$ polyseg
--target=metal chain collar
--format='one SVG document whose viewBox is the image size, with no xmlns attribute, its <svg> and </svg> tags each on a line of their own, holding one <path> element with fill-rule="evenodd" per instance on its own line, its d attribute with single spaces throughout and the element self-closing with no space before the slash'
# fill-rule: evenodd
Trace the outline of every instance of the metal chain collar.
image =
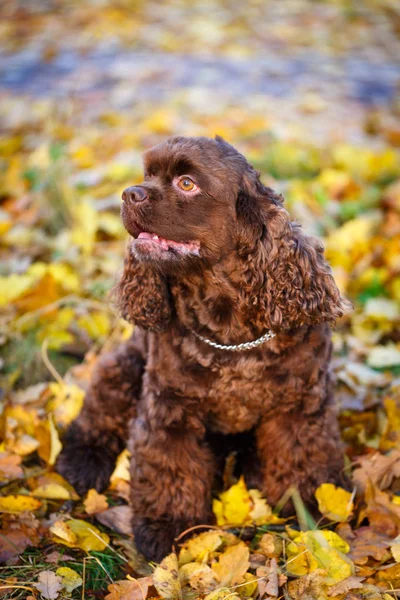
<svg viewBox="0 0 400 600">
<path fill-rule="evenodd" d="M 209 345 L 217 349 L 222 350 L 226 350 L 235 352 L 239 352 L 249 350 L 261 345 L 273 338 L 276 334 L 271 331 L 269 331 L 261 337 L 256 340 L 249 342 L 239 344 L 235 345 L 227 345 L 219 344 L 202 336 L 195 331 L 191 330 L 192 333 L 199 339 Z"/>
</svg>

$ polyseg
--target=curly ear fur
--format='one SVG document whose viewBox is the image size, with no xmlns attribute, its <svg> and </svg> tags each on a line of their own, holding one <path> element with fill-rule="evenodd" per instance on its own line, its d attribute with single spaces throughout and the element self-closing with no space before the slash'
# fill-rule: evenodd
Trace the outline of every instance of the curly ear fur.
<svg viewBox="0 0 400 600">
<path fill-rule="evenodd" d="M 257 172 L 250 168 L 244 177 L 242 187 L 237 200 L 237 212 L 240 225 L 239 250 L 242 256 L 248 256 L 246 261 L 250 268 L 247 272 L 247 282 L 245 293 L 252 303 L 256 321 L 262 321 L 265 327 L 273 330 L 288 329 L 306 324 L 315 324 L 323 322 L 334 322 L 351 308 L 351 304 L 341 296 L 323 254 L 323 245 L 319 240 L 304 233 L 299 225 L 290 221 L 289 215 L 283 207 L 283 198 L 261 183 Z"/>
<path fill-rule="evenodd" d="M 172 316 L 172 306 L 167 283 L 162 274 L 150 265 L 139 262 L 134 256 L 129 244 L 124 262 L 124 269 L 121 279 L 116 288 L 116 292 L 119 309 L 123 318 L 145 330 L 160 332 L 167 328 Z"/>
</svg>

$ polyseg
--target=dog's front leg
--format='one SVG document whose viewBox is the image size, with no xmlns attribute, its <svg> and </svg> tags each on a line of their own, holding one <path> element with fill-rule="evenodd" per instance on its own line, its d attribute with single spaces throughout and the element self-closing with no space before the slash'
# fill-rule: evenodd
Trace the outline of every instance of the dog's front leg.
<svg viewBox="0 0 400 600">
<path fill-rule="evenodd" d="M 260 469 L 260 486 L 271 505 L 276 505 L 291 485 L 298 489 L 303 500 L 312 508 L 316 504 L 314 493 L 319 484 L 330 482 L 339 485 L 348 485 L 343 470 L 343 449 L 340 441 L 339 430 L 334 407 L 329 404 L 320 408 L 313 414 L 306 414 L 302 411 L 285 413 L 280 411 L 262 421 L 256 431 L 257 451 Z"/>
<path fill-rule="evenodd" d="M 56 468 L 75 488 L 82 496 L 90 487 L 101 491 L 107 486 L 109 478 L 114 468 L 116 458 L 127 442 L 130 419 L 134 416 L 139 395 L 144 367 L 143 348 L 141 339 L 142 333 L 137 330 L 132 339 L 120 346 L 115 353 L 104 355 L 97 364 L 81 413 L 68 430 L 63 441 L 63 449 L 57 461 Z"/>
<path fill-rule="evenodd" d="M 215 469 L 215 462 L 212 452 L 204 440 L 204 430 L 202 424 L 184 413 L 174 422 L 169 418 L 161 419 L 161 415 L 146 407 L 134 421 L 131 444 L 132 458 L 132 484 L 133 528 L 136 546 L 148 559 L 159 561 L 172 550 L 174 538 L 187 529 L 197 524 L 205 524 L 210 522 L 211 508 L 211 490 Z M 169 415 L 174 414 L 171 408 Z"/>
</svg>

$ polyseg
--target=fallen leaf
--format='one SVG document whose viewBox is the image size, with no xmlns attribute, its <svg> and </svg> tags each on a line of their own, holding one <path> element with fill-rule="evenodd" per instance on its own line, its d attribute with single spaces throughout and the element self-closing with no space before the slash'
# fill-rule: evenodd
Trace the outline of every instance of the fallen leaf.
<svg viewBox="0 0 400 600">
<path fill-rule="evenodd" d="M 138 579 L 130 579 L 117 581 L 109 585 L 108 588 L 109 593 L 105 596 L 104 600 L 145 600 L 147 596 L 149 586 L 152 586 L 152 577 L 143 577 Z"/>
<path fill-rule="evenodd" d="M 131 507 L 126 505 L 115 506 L 101 512 L 94 514 L 97 521 L 114 531 L 121 534 L 128 535 L 132 535 L 132 520 L 133 516 Z"/>
<path fill-rule="evenodd" d="M 330 483 L 326 483 L 319 486 L 315 493 L 315 496 L 318 502 L 318 508 L 322 515 L 333 521 L 346 522 L 353 511 L 353 502 L 352 495 L 345 490 Z"/>
<path fill-rule="evenodd" d="M 234 600 L 240 597 L 237 593 L 231 591 L 231 589 L 229 588 L 223 587 L 225 588 L 220 588 L 211 592 L 206 596 L 205 595 L 204 600 L 223 600 L 227 598 Z"/>
<path fill-rule="evenodd" d="M 221 526 L 226 524 L 235 525 L 240 525 L 250 520 L 249 516 L 251 508 L 251 500 L 243 477 L 241 477 L 237 483 L 224 492 L 220 494 L 219 500 L 214 499 L 213 504 L 213 511 L 217 519 L 217 525 Z"/>
<path fill-rule="evenodd" d="M 31 494 L 40 498 L 44 498 L 56 500 L 66 500 L 70 499 L 75 500 L 79 498 L 72 486 L 59 474 L 54 472 L 50 472 L 39 477 L 32 482 Z"/>
<path fill-rule="evenodd" d="M 26 511 L 33 511 L 37 510 L 41 507 L 42 503 L 38 500 L 29 496 L 21 495 L 15 495 L 11 496 L 6 496 L 0 497 L 0 512 L 7 513 L 18 513 Z"/>
<path fill-rule="evenodd" d="M 0 564 L 3 564 L 24 551 L 26 547 L 30 546 L 34 547 L 38 545 L 41 538 L 39 534 L 39 524 L 32 513 L 22 513 L 17 516 L 11 515 L 7 515 L 8 519 L 3 518 L 2 529 L 0 532 Z"/>
<path fill-rule="evenodd" d="M 353 564 L 351 560 L 345 556 L 349 551 L 349 545 L 339 536 L 335 532 L 326 530 L 315 530 L 311 531 L 300 532 L 287 547 L 287 552 L 288 558 L 287 565 L 287 569 L 290 574 L 298 576 L 306 575 L 318 570 L 325 569 L 325 581 L 327 585 L 332 585 L 352 575 L 354 570 Z"/>
<path fill-rule="evenodd" d="M 55 600 L 59 597 L 59 593 L 62 589 L 62 578 L 57 575 L 51 571 L 42 571 L 38 577 L 38 583 L 31 584 L 38 589 L 44 599 L 48 600 Z"/>
<path fill-rule="evenodd" d="M 64 544 L 70 547 L 74 547 L 79 548 L 87 552 L 104 550 L 109 545 L 109 538 L 106 534 L 101 532 L 93 525 L 85 521 L 78 519 L 70 519 L 64 522 L 58 521 L 51 526 L 50 529 L 54 536 L 54 541 Z"/>
<path fill-rule="evenodd" d="M 171 553 L 165 557 L 159 565 L 155 569 L 153 575 L 153 583 L 160 596 L 168 600 L 178 600 L 182 599 L 182 592 L 179 575 L 178 559 L 175 553 Z"/>
<path fill-rule="evenodd" d="M 356 576 L 352 576 L 345 579 L 340 582 L 329 588 L 328 592 L 328 596 L 332 596 L 334 597 L 348 592 L 353 589 L 361 589 L 364 587 L 362 582 L 363 582 L 365 578 Z"/>
<path fill-rule="evenodd" d="M 365 492 L 368 482 L 382 490 L 387 489 L 392 483 L 394 478 L 400 477 L 400 450 L 392 450 L 388 455 L 384 455 L 377 453 L 360 458 L 358 462 L 360 466 L 353 471 L 353 480 L 359 492 Z"/>
<path fill-rule="evenodd" d="M 99 493 L 94 489 L 90 489 L 84 502 L 85 511 L 90 515 L 92 515 L 104 511 L 108 508 L 108 503 L 105 495 Z"/>
<path fill-rule="evenodd" d="M 48 410 L 51 411 L 58 426 L 63 427 L 68 426 L 71 422 L 77 418 L 81 411 L 85 394 L 84 390 L 75 384 L 62 384 L 55 382 L 49 383 L 49 393 L 51 396 L 48 405 Z"/>
<path fill-rule="evenodd" d="M 296 580 L 288 582 L 288 590 L 291 600 L 327 600 L 327 588 L 324 575 L 325 575 L 324 570 L 318 569 L 313 572 L 306 575 Z"/>
<path fill-rule="evenodd" d="M 390 537 L 396 537 L 400 532 L 400 507 L 392 502 L 388 493 L 380 490 L 368 482 L 365 493 L 365 497 L 366 507 L 360 511 L 359 518 L 361 520 L 367 518 L 370 524 L 371 528 L 378 532 L 386 535 Z"/>
<path fill-rule="evenodd" d="M 40 457 L 51 466 L 55 464 L 58 455 L 61 451 L 62 447 L 57 430 L 54 424 L 53 418 L 50 414 L 46 421 L 41 422 L 35 429 L 35 436 L 39 443 L 39 446 L 37 450 Z"/>
<path fill-rule="evenodd" d="M 246 573 L 249 567 L 249 549 L 244 542 L 240 541 L 238 544 L 229 547 L 217 557 L 219 562 L 212 564 L 212 568 L 221 586 L 235 585 L 242 582 L 244 574 Z"/>
<path fill-rule="evenodd" d="M 181 585 L 189 584 L 191 588 L 200 593 L 207 593 L 218 587 L 218 581 L 211 567 L 200 562 L 191 562 L 185 564 L 180 568 L 179 572 L 181 583 Z"/>
<path fill-rule="evenodd" d="M 208 554 L 218 549 L 221 545 L 223 540 L 220 532 L 213 530 L 209 531 L 203 532 L 198 535 L 194 536 L 185 542 L 180 551 L 179 556 L 179 564 L 181 565 L 195 561 L 201 562 L 208 557 Z"/>
<path fill-rule="evenodd" d="M 22 461 L 21 456 L 13 454 L 6 452 L 0 452 L 0 478 L 4 483 L 9 481 L 23 477 L 23 471 L 20 465 Z"/>
<path fill-rule="evenodd" d="M 83 581 L 81 577 L 77 572 L 72 569 L 68 567 L 61 567 L 57 569 L 56 574 L 57 576 L 61 577 L 61 584 L 64 589 L 69 593 L 70 593 L 75 589 L 82 586 Z"/>
</svg>

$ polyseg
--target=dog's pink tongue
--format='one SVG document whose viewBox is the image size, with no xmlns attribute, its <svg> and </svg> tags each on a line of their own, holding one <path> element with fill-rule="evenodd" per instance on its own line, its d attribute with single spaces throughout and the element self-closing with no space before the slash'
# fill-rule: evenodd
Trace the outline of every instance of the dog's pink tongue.
<svg viewBox="0 0 400 600">
<path fill-rule="evenodd" d="M 153 234 L 146 232 L 141 232 L 138 236 L 137 240 L 138 239 L 153 239 L 154 234 Z"/>
</svg>

